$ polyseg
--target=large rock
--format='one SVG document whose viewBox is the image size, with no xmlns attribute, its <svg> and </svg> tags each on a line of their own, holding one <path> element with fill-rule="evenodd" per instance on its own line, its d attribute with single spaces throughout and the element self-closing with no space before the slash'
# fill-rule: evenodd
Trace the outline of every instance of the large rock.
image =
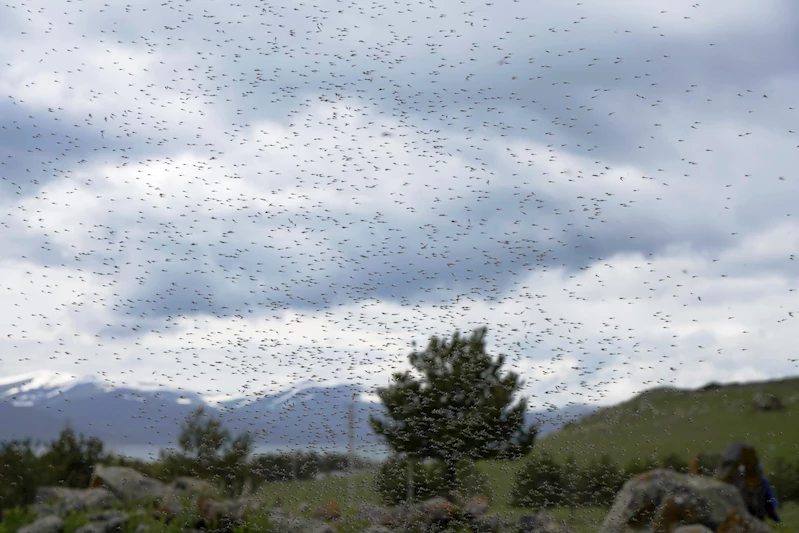
<svg viewBox="0 0 799 533">
<path fill-rule="evenodd" d="M 91 488 L 106 488 L 126 503 L 137 503 L 152 499 L 162 498 L 173 492 L 166 485 L 131 468 L 116 466 L 105 466 L 98 463 L 95 467 L 90 484 Z"/>
<path fill-rule="evenodd" d="M 558 522 L 553 516 L 546 512 L 543 512 L 532 515 L 527 514 L 521 516 L 517 523 L 519 533 L 571 533 L 572 530 L 566 526 L 562 522 Z"/>
<path fill-rule="evenodd" d="M 365 520 L 377 525 L 386 526 L 391 522 L 391 514 L 389 510 L 384 507 L 363 502 L 359 505 L 356 511 L 356 518 L 360 520 Z"/>
<path fill-rule="evenodd" d="M 123 526 L 128 522 L 129 518 L 126 513 L 117 511 L 101 513 L 89 517 L 90 522 L 74 531 L 76 533 L 110 533 L 124 530 Z"/>
<path fill-rule="evenodd" d="M 197 495 L 206 494 L 214 496 L 219 496 L 219 490 L 214 484 L 206 480 L 185 476 L 174 479 L 168 486 L 176 492 L 183 494 Z"/>
<path fill-rule="evenodd" d="M 431 528 L 440 528 L 444 527 L 454 518 L 457 507 L 452 503 L 442 497 L 435 497 L 424 501 L 409 505 L 408 504 L 399 506 L 393 512 L 389 521 L 388 525 L 394 528 L 406 531 L 418 529 L 427 530 Z"/>
<path fill-rule="evenodd" d="M 484 514 L 487 510 L 489 506 L 489 499 L 484 496 L 475 496 L 466 501 L 463 507 L 464 513 L 467 518 L 475 518 Z"/>
<path fill-rule="evenodd" d="M 340 518 L 341 514 L 337 502 L 333 499 L 327 499 L 314 511 L 313 518 L 324 520 L 334 520 Z"/>
<path fill-rule="evenodd" d="M 270 520 L 272 524 L 272 533 L 309 533 L 325 523 L 319 521 L 303 518 L 293 516 L 281 509 L 273 508 L 269 515 Z"/>
<path fill-rule="evenodd" d="M 251 510 L 248 500 L 242 499 L 237 499 L 218 501 L 206 496 L 201 496 L 197 501 L 197 510 L 199 518 L 205 526 L 216 523 L 231 525 L 238 525 L 243 523 L 246 519 Z"/>
<path fill-rule="evenodd" d="M 714 531 L 734 520 L 739 520 L 745 526 L 748 533 L 770 533 L 769 528 L 765 524 L 749 514 L 741 495 L 734 486 L 708 477 L 685 475 L 666 469 L 656 469 L 640 475 L 626 482 L 616 497 L 614 503 L 600 528 L 600 533 L 622 533 L 634 531 L 669 532 L 681 525 L 702 525 Z"/>
<path fill-rule="evenodd" d="M 64 523 L 62 519 L 56 516 L 52 515 L 37 519 L 37 520 L 32 523 L 17 529 L 18 533 L 61 533 L 64 528 Z"/>
<path fill-rule="evenodd" d="M 55 515 L 65 515 L 71 512 L 79 512 L 92 509 L 108 509 L 120 501 L 113 493 L 105 488 L 83 489 L 48 486 L 37 487 L 34 503 L 31 509 L 40 516 Z"/>
</svg>

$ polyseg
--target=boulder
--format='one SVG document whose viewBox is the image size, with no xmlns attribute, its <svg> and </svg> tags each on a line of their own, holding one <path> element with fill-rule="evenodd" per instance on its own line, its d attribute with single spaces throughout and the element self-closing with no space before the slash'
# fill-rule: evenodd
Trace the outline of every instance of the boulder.
<svg viewBox="0 0 799 533">
<path fill-rule="evenodd" d="M 167 494 L 167 495 L 159 499 L 153 511 L 153 516 L 157 518 L 165 517 L 168 522 L 174 518 L 187 507 L 188 502 L 186 497 L 176 494 Z"/>
<path fill-rule="evenodd" d="M 716 533 L 704 525 L 698 524 L 690 524 L 686 525 L 678 526 L 673 529 L 673 533 Z"/>
<path fill-rule="evenodd" d="M 436 497 L 410 505 L 406 504 L 397 507 L 392 514 L 388 525 L 396 527 L 403 530 L 416 529 L 419 525 L 424 530 L 431 528 L 438 528 L 445 527 L 454 517 L 457 509 L 455 505 L 442 497 Z"/>
<path fill-rule="evenodd" d="M 169 487 L 180 493 L 193 495 L 210 494 L 215 496 L 219 496 L 219 492 L 216 486 L 212 483 L 206 480 L 185 476 L 174 479 L 169 485 Z"/>
<path fill-rule="evenodd" d="M 557 521 L 551 514 L 544 512 L 531 515 L 529 514 L 522 515 L 519 519 L 517 524 L 519 533 L 571 533 L 572 530 L 563 523 Z"/>
<path fill-rule="evenodd" d="M 361 503 L 357 509 L 355 515 L 357 520 L 365 520 L 378 525 L 387 526 L 391 521 L 391 512 L 384 507 L 366 503 Z"/>
<path fill-rule="evenodd" d="M 292 516 L 280 509 L 272 509 L 269 515 L 270 520 L 272 524 L 272 533 L 308 533 L 318 526 L 319 522 L 314 520 Z"/>
<path fill-rule="evenodd" d="M 65 515 L 72 511 L 79 512 L 92 509 L 106 509 L 110 508 L 119 501 L 112 492 L 104 488 L 90 489 L 83 489 L 47 486 L 37 487 L 33 509 L 39 516 L 54 515 Z"/>
<path fill-rule="evenodd" d="M 242 499 L 238 499 L 218 501 L 206 496 L 201 496 L 197 501 L 197 510 L 198 516 L 204 526 L 215 523 L 230 524 L 240 524 L 246 520 L 249 510 L 249 501 Z"/>
<path fill-rule="evenodd" d="M 708 477 L 681 474 L 667 469 L 656 469 L 637 476 L 624 484 L 600 528 L 600 533 L 622 533 L 632 531 L 647 531 L 655 533 L 673 533 L 674 528 L 683 525 L 702 525 L 716 532 L 733 516 L 737 516 L 746 525 L 749 533 L 769 533 L 769 527 L 749 514 L 741 495 L 734 486 Z"/>
<path fill-rule="evenodd" d="M 387 527 L 383 525 L 379 525 L 375 524 L 375 525 L 370 526 L 363 531 L 363 533 L 392 533 L 392 530 Z"/>
<path fill-rule="evenodd" d="M 333 499 L 327 499 L 317 508 L 313 514 L 314 518 L 325 520 L 333 520 L 337 519 L 341 516 L 337 502 Z"/>
<path fill-rule="evenodd" d="M 469 525 L 475 533 L 498 533 L 503 526 L 503 522 L 497 513 L 493 513 L 489 514 L 483 514 L 473 517 L 469 521 Z"/>
<path fill-rule="evenodd" d="M 475 496 L 466 501 L 463 507 L 464 515 L 468 518 L 475 518 L 482 515 L 487 511 L 489 504 L 488 498 L 484 496 Z"/>
<path fill-rule="evenodd" d="M 112 492 L 115 496 L 127 503 L 137 503 L 151 499 L 162 498 L 171 492 L 170 488 L 158 481 L 142 474 L 132 468 L 115 466 L 106 466 L 99 464 L 95 466 L 90 486 L 92 488 L 105 488 Z"/>
<path fill-rule="evenodd" d="M 112 511 L 94 515 L 89 517 L 89 523 L 75 530 L 75 533 L 110 533 L 122 530 L 124 525 L 128 523 L 129 517 L 125 512 Z"/>
<path fill-rule="evenodd" d="M 17 529 L 18 533 L 61 533 L 64 527 L 64 523 L 62 519 L 56 516 L 52 515 L 37 519 L 37 520 L 32 523 Z"/>
</svg>

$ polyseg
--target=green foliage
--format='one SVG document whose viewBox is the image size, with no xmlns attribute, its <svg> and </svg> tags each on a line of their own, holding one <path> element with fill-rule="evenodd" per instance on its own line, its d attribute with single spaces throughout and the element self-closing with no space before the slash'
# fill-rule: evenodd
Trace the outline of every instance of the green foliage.
<svg viewBox="0 0 799 533">
<path fill-rule="evenodd" d="M 82 435 L 76 436 L 74 431 L 68 423 L 57 439 L 51 442 L 48 449 L 40 458 L 41 463 L 49 467 L 43 471 L 43 478 L 40 484 L 76 488 L 85 488 L 89 485 L 95 464 L 105 462 L 109 455 L 103 451 L 104 445 L 100 440 L 94 437 L 86 438 Z"/>
<path fill-rule="evenodd" d="M 28 507 L 17 506 L 12 508 L 6 509 L 0 518 L 0 533 L 15 533 L 18 529 L 35 521 L 38 516 Z"/>
<path fill-rule="evenodd" d="M 698 454 L 699 460 L 699 474 L 705 476 L 713 476 L 721 461 L 721 453 L 717 452 L 711 453 L 703 452 Z"/>
<path fill-rule="evenodd" d="M 626 464 L 638 455 L 643 457 L 676 451 L 691 459 L 696 452 L 722 452 L 731 442 L 746 441 L 770 457 L 777 456 L 794 457 L 799 453 L 799 424 L 794 423 L 799 413 L 799 402 L 787 400 L 796 395 L 799 377 L 767 382 L 725 385 L 704 390 L 659 389 L 648 391 L 620 404 L 601 408 L 589 415 L 581 418 L 579 423 L 536 439 L 536 449 L 546 449 L 555 454 L 566 449 L 575 452 L 578 462 L 585 463 L 605 452 L 620 464 Z M 775 395 L 786 399 L 784 410 L 770 412 L 751 411 L 751 399 L 754 394 Z M 714 470 L 718 463 L 711 460 L 705 467 Z M 690 453 L 685 453 L 686 445 L 692 448 Z"/>
<path fill-rule="evenodd" d="M 129 519 L 122 528 L 122 533 L 135 533 L 137 529 L 140 525 L 144 525 L 149 532 L 154 533 L 182 533 L 191 529 L 189 526 L 194 521 L 186 511 L 170 520 L 162 516 L 156 517 L 147 508 L 142 513 L 140 508 L 135 511 L 124 510 L 128 515 Z"/>
<path fill-rule="evenodd" d="M 565 468 L 558 463 L 547 453 L 537 455 L 527 460 L 523 468 L 517 472 L 515 481 L 511 496 L 511 505 L 518 507 L 532 508 L 538 510 L 562 505 L 567 501 L 568 491 L 567 492 L 568 483 Z"/>
<path fill-rule="evenodd" d="M 634 459 L 628 462 L 624 469 L 624 471 L 628 478 L 634 477 L 648 471 L 658 468 L 658 462 L 650 457 L 643 459 L 640 457 L 635 457 Z"/>
<path fill-rule="evenodd" d="M 684 459 L 681 455 L 676 452 L 671 452 L 663 457 L 659 462 L 661 468 L 670 469 L 680 473 L 686 474 L 689 472 L 690 466 L 689 462 Z"/>
<path fill-rule="evenodd" d="M 383 464 L 374 479 L 374 489 L 380 496 L 382 504 L 392 506 L 407 502 L 408 494 L 408 468 L 409 460 L 413 460 L 413 502 L 423 501 L 436 496 L 446 496 L 449 488 L 444 479 L 446 466 L 440 461 L 426 463 L 403 456 L 394 456 Z M 489 495 L 487 477 L 468 461 L 460 461 L 456 466 L 456 486 L 461 496 L 466 497 L 480 494 Z"/>
<path fill-rule="evenodd" d="M 603 454 L 599 459 L 595 459 L 580 471 L 577 484 L 579 501 L 584 505 L 595 506 L 609 506 L 628 477 L 613 461 L 608 454 Z"/>
<path fill-rule="evenodd" d="M 166 474 L 188 475 L 205 479 L 222 486 L 227 497 L 239 496 L 247 483 L 252 486 L 259 483 L 257 479 L 249 474 L 248 457 L 252 451 L 254 443 L 251 434 L 244 432 L 232 439 L 230 433 L 222 428 L 221 421 L 206 416 L 203 405 L 192 412 L 182 426 L 178 439 L 180 453 L 172 454 L 161 454 L 162 463 Z"/>
<path fill-rule="evenodd" d="M 260 509 L 255 512 L 249 514 L 247 519 L 244 524 L 233 527 L 230 533 L 271 533 L 274 528 L 273 524 L 269 518 L 267 510 Z M 339 533 L 344 533 L 340 531 Z"/>
<path fill-rule="evenodd" d="M 75 511 L 71 511 L 66 515 L 62 517 L 64 526 L 63 529 L 63 533 L 74 533 L 76 530 L 90 522 L 88 511 L 83 511 L 79 512 Z"/>
<path fill-rule="evenodd" d="M 89 486 L 94 464 L 108 459 L 103 450 L 103 442 L 93 437 L 86 439 L 83 435 L 77 436 L 68 423 L 58 437 L 49 443 L 49 447 L 42 456 L 37 457 L 31 440 L 5 442 L 0 445 L 0 519 L 4 509 L 31 505 L 34 501 L 37 487 L 49 485 L 76 488 L 83 488 Z"/>
<path fill-rule="evenodd" d="M 445 480 L 448 486 L 454 487 L 456 474 L 455 464 L 462 459 L 474 460 L 498 457 L 504 454 L 524 455 L 532 448 L 538 427 L 524 428 L 524 422 L 527 400 L 523 399 L 512 408 L 513 396 L 523 385 L 516 373 L 509 372 L 503 377 L 498 374 L 505 358 L 501 354 L 495 362 L 485 352 L 485 328 L 479 328 L 468 338 L 463 338 L 456 332 L 450 342 L 433 337 L 424 351 L 413 351 L 409 357 L 410 364 L 422 375 L 421 381 L 412 377 L 409 371 L 394 374 L 392 386 L 378 389 L 377 393 L 387 413 L 388 419 L 384 420 L 370 415 L 369 422 L 376 435 L 381 435 L 396 452 L 404 453 L 419 459 L 430 458 L 443 461 L 446 466 Z"/>
<path fill-rule="evenodd" d="M 5 510 L 31 505 L 34 501 L 37 487 L 41 477 L 39 466 L 40 462 L 34 453 L 30 438 L 23 441 L 13 441 L 0 444 L 0 520 L 5 520 Z"/>
</svg>

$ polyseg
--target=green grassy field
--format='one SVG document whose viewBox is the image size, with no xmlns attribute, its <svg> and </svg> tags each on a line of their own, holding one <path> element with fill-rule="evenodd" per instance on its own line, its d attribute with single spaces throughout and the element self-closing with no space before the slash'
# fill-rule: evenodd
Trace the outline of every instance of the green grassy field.
<svg viewBox="0 0 799 533">
<path fill-rule="evenodd" d="M 799 449 L 799 378 L 774 382 L 724 386 L 717 390 L 693 391 L 657 389 L 643 393 L 625 403 L 598 411 L 580 422 L 543 438 L 536 443 L 534 454 L 547 451 L 560 460 L 570 453 L 582 464 L 606 452 L 617 464 L 624 465 L 636 458 L 644 459 L 652 453 L 658 458 L 674 451 L 687 460 L 700 451 L 720 452 L 732 441 L 743 440 L 755 445 L 766 468 L 775 457 L 797 457 Z M 351 517 L 360 502 L 379 504 L 379 497 L 373 489 L 374 474 L 362 474 L 351 478 L 329 478 L 313 481 L 288 481 L 266 485 L 257 495 L 271 505 L 279 496 L 286 508 L 298 515 L 310 516 L 297 510 L 300 503 L 307 502 L 314 508 L 327 498 L 336 498 L 344 518 Z M 516 473 L 525 461 L 482 461 L 476 465 L 488 478 L 492 500 L 491 510 L 515 521 L 522 514 L 533 511 L 510 507 L 510 496 Z M 596 531 L 608 509 L 589 507 L 573 509 L 554 509 L 552 514 L 568 523 L 579 533 Z M 781 513 L 784 524 L 769 523 L 774 531 L 780 533 L 799 533 L 799 502 L 784 503 Z M 752 406 L 752 396 L 759 393 L 775 394 L 782 399 L 786 409 L 772 412 L 755 411 Z M 350 530 L 358 530 L 360 525 L 352 523 Z"/>
<path fill-rule="evenodd" d="M 618 463 L 623 465 L 637 457 L 644 458 L 653 453 L 658 457 L 673 451 L 690 460 L 698 451 L 721 452 L 730 442 L 743 440 L 755 446 L 765 466 L 777 456 L 796 457 L 799 453 L 799 379 L 794 378 L 775 382 L 723 386 L 719 391 L 690 391 L 657 389 L 641 394 L 629 401 L 594 413 L 572 426 L 542 438 L 536 445 L 539 451 L 546 450 L 561 458 L 573 452 L 579 464 L 583 463 L 606 452 Z M 770 412 L 756 411 L 752 406 L 752 396 L 758 392 L 778 395 L 785 404 L 785 410 Z"/>
<path fill-rule="evenodd" d="M 281 499 L 284 507 L 294 515 L 310 517 L 312 512 L 301 512 L 298 508 L 304 502 L 315 508 L 329 497 L 335 499 L 339 505 L 343 520 L 351 525 L 345 533 L 360 530 L 368 525 L 352 522 L 354 511 L 361 502 L 380 504 L 379 498 L 372 488 L 374 478 L 374 474 L 362 474 L 353 478 L 351 494 L 349 480 L 345 478 L 328 478 L 323 480 L 289 481 L 270 484 L 262 488 L 256 497 L 269 504 L 274 503 L 277 498 Z M 489 481 L 492 491 L 491 512 L 497 512 L 504 518 L 516 521 L 523 514 L 530 514 L 534 510 L 510 507 L 510 489 L 513 479 L 513 475 L 520 465 L 487 461 L 478 464 L 479 468 L 489 475 Z M 608 509 L 595 507 L 579 507 L 573 510 L 568 508 L 560 508 L 549 511 L 559 520 L 563 520 L 578 533 L 596 532 Z M 784 524 L 768 523 L 776 533 L 799 533 L 799 502 L 785 503 L 780 513 Z"/>
</svg>

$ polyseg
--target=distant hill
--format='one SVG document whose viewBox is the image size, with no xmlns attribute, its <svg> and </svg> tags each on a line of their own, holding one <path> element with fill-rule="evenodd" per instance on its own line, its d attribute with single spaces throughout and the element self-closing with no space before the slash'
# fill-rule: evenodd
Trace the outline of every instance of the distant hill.
<svg viewBox="0 0 799 533">
<path fill-rule="evenodd" d="M 295 389 L 267 395 L 209 403 L 196 393 L 163 389 L 139 390 L 129 387 L 114 387 L 96 378 L 68 378 L 45 371 L 22 376 L 5 378 L 0 381 L 0 442 L 28 438 L 48 442 L 58 437 L 68 419 L 77 434 L 98 437 L 110 446 L 134 447 L 152 447 L 156 454 L 158 448 L 174 446 L 181 426 L 189 414 L 200 405 L 205 406 L 207 414 L 221 419 L 224 428 L 234 435 L 246 430 L 250 432 L 258 445 L 292 448 L 345 448 L 348 442 L 347 423 L 349 404 L 355 403 L 355 436 L 358 449 L 377 447 L 381 441 L 373 435 L 368 423 L 368 414 L 382 414 L 382 406 L 365 400 L 367 390 L 357 385 L 318 386 L 308 382 L 300 382 Z M 540 423 L 540 435 L 545 435 L 597 408 L 584 405 L 571 405 L 564 408 L 528 412 L 528 423 Z"/>
<path fill-rule="evenodd" d="M 674 451 L 689 461 L 698 451 L 721 452 L 730 442 L 743 440 L 755 446 L 763 462 L 767 464 L 778 456 L 794 458 L 799 454 L 799 378 L 790 378 L 776 381 L 721 385 L 713 384 L 698 389 L 658 388 L 644 392 L 627 401 L 612 407 L 603 407 L 558 431 L 545 436 L 535 445 L 538 451 L 547 451 L 562 458 L 572 452 L 580 464 L 606 453 L 622 466 L 637 457 L 643 459 L 653 453 L 657 458 Z M 753 408 L 753 396 L 771 394 L 778 396 L 784 404 L 784 410 L 766 412 Z"/>
</svg>

